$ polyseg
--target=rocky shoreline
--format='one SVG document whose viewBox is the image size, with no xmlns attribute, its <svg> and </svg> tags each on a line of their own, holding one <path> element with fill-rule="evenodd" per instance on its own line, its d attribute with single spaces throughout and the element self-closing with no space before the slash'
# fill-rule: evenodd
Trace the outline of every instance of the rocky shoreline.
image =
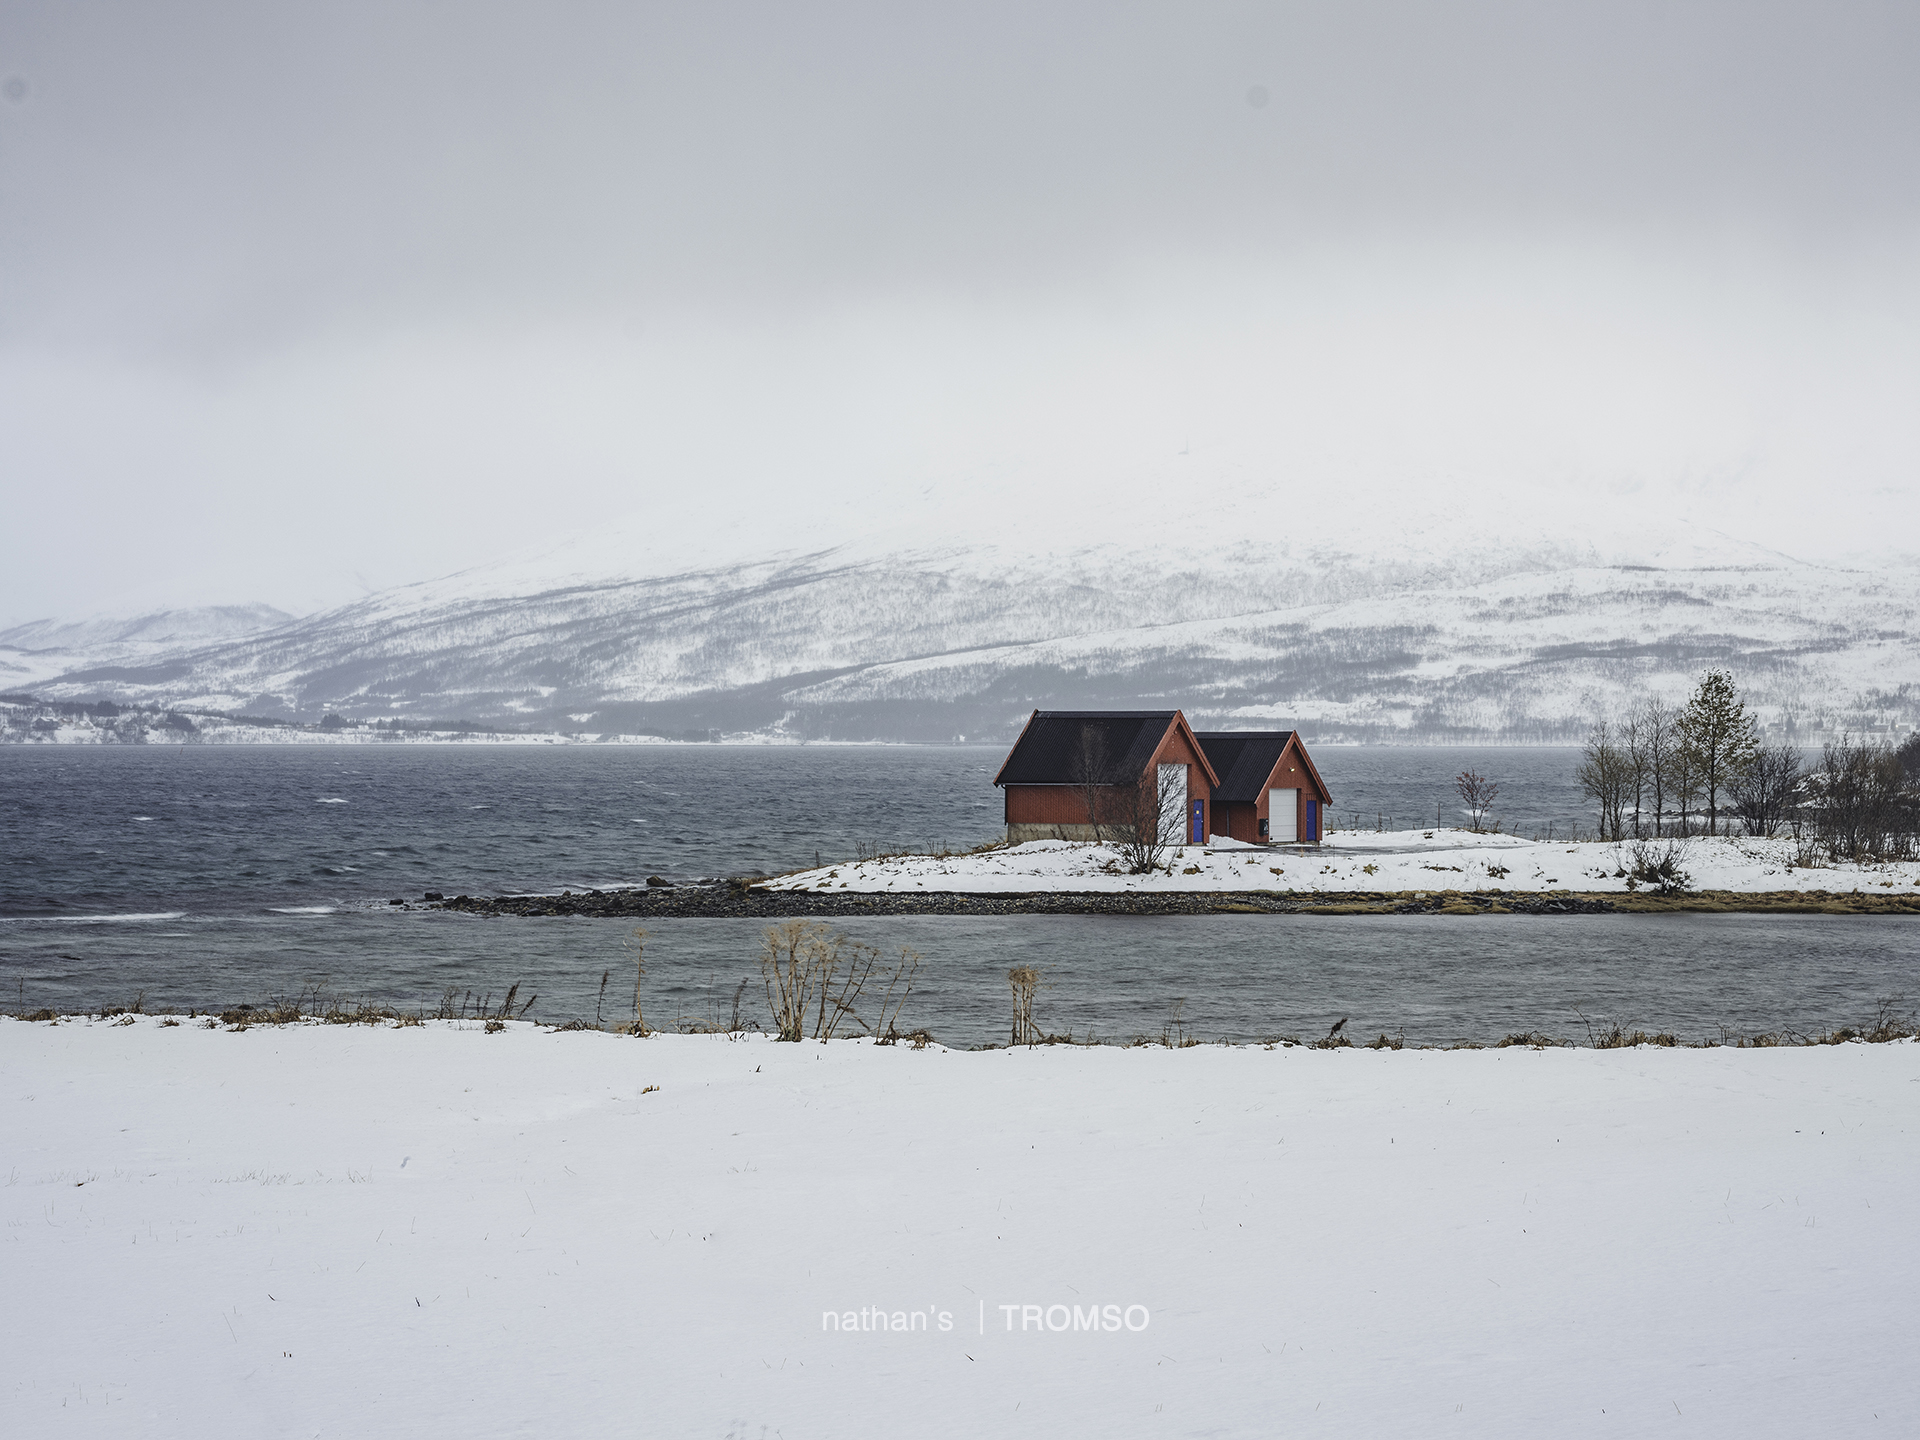
<svg viewBox="0 0 1920 1440">
<path fill-rule="evenodd" d="M 1010 894 L 863 892 L 833 893 L 775 890 L 731 882 L 540 895 L 426 897 L 429 907 L 487 916 L 658 919 L 693 918 L 855 918 L 881 916 L 1133 915 L 1271 914 L 1276 915 L 1459 914 L 1575 915 L 1680 911 L 1857 914 L 1920 914 L 1920 896 L 1779 892 L 1757 894 L 1708 892 L 1671 896 L 1482 892 L 1328 893 L 1249 891 L 1198 893 L 1099 893 L 1043 892 Z"/>
</svg>

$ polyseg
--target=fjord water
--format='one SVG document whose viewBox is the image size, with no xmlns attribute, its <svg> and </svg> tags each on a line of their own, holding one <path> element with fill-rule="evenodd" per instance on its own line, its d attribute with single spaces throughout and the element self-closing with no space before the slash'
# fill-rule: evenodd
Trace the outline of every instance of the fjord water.
<svg viewBox="0 0 1920 1440">
<path fill-rule="evenodd" d="M 144 990 L 148 1008 L 227 1004 L 316 987 L 410 1007 L 436 1002 L 444 991 L 537 994 L 536 1018 L 627 1014 L 633 980 L 622 921 L 493 919 L 389 908 L 387 899 L 559 889 L 781 870 L 851 855 L 857 848 L 973 844 L 998 830 L 997 749 L 890 747 L 43 747 L 0 747 L 0 981 L 11 1006 L 69 1008 L 125 1003 Z M 890 950 L 909 945 L 926 959 L 906 1020 L 962 1045 L 1004 1036 L 1008 966 L 1037 963 L 1046 979 L 1035 1013 L 1050 1029 L 1115 1038 L 1185 1031 L 1206 1038 L 1318 1033 L 1345 1014 L 1351 1031 L 1441 1042 L 1538 1028 L 1579 1038 L 1587 1017 L 1695 1034 L 1858 1022 L 1881 997 L 1920 994 L 1920 928 L 1900 918 L 1747 916 L 1455 917 L 903 917 L 848 923 L 850 934 Z M 1500 780 L 1506 826 L 1531 833 L 1583 819 L 1566 749 L 1323 748 L 1316 752 L 1339 823 L 1418 825 L 1457 813 L 1450 777 L 1469 765 Z M 650 1022 L 727 1017 L 765 927 L 749 920 L 651 922 L 646 947 Z M 764 1008 L 750 985 L 742 1015 Z"/>
</svg>

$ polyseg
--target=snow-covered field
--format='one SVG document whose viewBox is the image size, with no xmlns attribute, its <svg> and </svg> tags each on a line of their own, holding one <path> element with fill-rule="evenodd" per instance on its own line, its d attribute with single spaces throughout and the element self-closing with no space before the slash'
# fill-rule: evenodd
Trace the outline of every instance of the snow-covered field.
<svg viewBox="0 0 1920 1440">
<path fill-rule="evenodd" d="M 1539 842 L 1508 835 L 1445 828 L 1431 831 L 1337 832 L 1320 846 L 1260 847 L 1217 838 L 1210 847 L 1175 847 L 1166 852 L 1165 868 L 1144 877 L 1128 874 L 1117 848 L 1080 842 L 1040 841 L 970 854 L 898 856 L 798 872 L 767 882 L 768 888 L 865 891 L 949 891 L 961 893 L 1289 891 L 1381 892 L 1434 891 L 1627 892 L 1633 842 Z M 1795 866 L 1795 843 L 1789 840 L 1699 837 L 1647 844 L 1657 856 L 1673 846 L 1694 889 L 1754 893 L 1779 891 L 1909 893 L 1920 886 L 1920 862 Z"/>
<path fill-rule="evenodd" d="M 374 1436 L 1411 1435 L 1893 1435 L 1912 1425 L 1920 1309 L 1920 1048 L 1910 1043 L 1773 1050 L 1379 1052 L 1241 1049 L 952 1051 L 459 1027 L 212 1030 L 133 1022 L 0 1023 L 5 1431 L 18 1436 Z"/>
</svg>

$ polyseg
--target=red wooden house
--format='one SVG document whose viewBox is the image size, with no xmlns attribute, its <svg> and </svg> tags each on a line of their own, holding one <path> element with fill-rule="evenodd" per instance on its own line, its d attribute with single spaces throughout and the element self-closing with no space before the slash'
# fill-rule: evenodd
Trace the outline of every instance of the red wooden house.
<svg viewBox="0 0 1920 1440">
<path fill-rule="evenodd" d="M 1322 835 L 1322 816 L 1332 797 L 1295 732 L 1205 732 L 1196 736 L 1218 778 L 1213 796 L 1214 832 L 1240 841 L 1277 843 L 1318 842 Z"/>
<path fill-rule="evenodd" d="M 1114 815 L 1137 811 L 1141 795 L 1167 798 L 1160 815 L 1161 834 L 1170 842 L 1203 844 L 1211 828 L 1218 828 L 1210 808 L 1218 776 L 1181 711 L 1037 711 L 1033 712 L 993 783 L 1003 789 L 1008 840 L 1014 844 L 1041 839 L 1091 840 L 1112 829 Z"/>
</svg>

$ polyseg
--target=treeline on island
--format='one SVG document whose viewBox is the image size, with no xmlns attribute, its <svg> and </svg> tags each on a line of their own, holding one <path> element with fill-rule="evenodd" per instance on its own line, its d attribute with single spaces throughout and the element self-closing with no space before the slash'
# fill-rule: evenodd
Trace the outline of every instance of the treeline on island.
<svg viewBox="0 0 1920 1440">
<path fill-rule="evenodd" d="M 1763 837 L 1792 836 L 1803 855 L 1855 861 L 1914 859 L 1920 839 L 1920 732 L 1896 745 L 1889 738 L 1843 736 L 1826 742 L 1816 762 L 1797 745 L 1762 743 L 1757 722 L 1728 672 L 1708 671 L 1686 703 L 1677 707 L 1654 697 L 1641 701 L 1621 716 L 1600 718 L 1587 738 L 1576 775 L 1584 793 L 1598 808 L 1600 839 L 1617 841 L 1737 833 Z"/>
</svg>

